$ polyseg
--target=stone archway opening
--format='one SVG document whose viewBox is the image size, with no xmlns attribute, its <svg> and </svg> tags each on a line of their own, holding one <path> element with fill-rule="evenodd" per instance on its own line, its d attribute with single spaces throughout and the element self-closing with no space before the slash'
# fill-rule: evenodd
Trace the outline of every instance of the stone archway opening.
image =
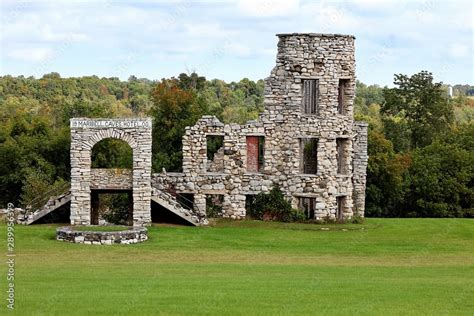
<svg viewBox="0 0 474 316">
<path fill-rule="evenodd" d="M 123 140 L 114 138 L 105 138 L 95 144 L 91 151 L 91 175 L 93 180 L 91 190 L 91 225 L 113 224 L 120 225 L 133 225 L 133 188 L 131 185 L 132 180 L 133 156 L 133 150 L 129 144 Z"/>
<path fill-rule="evenodd" d="M 120 139 L 110 138 L 105 138 L 98 142 L 94 145 L 91 151 L 91 168 L 106 168 L 129 169 L 133 169 L 133 150 L 127 142 Z"/>
<path fill-rule="evenodd" d="M 152 140 L 151 133 L 152 123 L 150 118 L 142 119 L 92 119 L 76 118 L 71 120 L 71 225 L 85 225 L 98 224 L 100 219 L 100 194 L 126 194 L 129 202 L 127 221 L 132 222 L 134 226 L 143 226 L 151 223 L 150 205 L 151 201 L 151 146 Z M 117 168 L 117 167 L 131 166 L 131 168 Z"/>
</svg>

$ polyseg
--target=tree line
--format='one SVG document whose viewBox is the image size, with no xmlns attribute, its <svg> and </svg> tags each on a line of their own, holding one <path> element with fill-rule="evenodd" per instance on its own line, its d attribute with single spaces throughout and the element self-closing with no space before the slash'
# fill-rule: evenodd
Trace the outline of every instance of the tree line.
<svg viewBox="0 0 474 316">
<path fill-rule="evenodd" d="M 258 116 L 263 110 L 264 82 L 245 79 L 229 83 L 217 79 L 209 80 L 195 73 L 153 81 L 132 76 L 126 82 L 115 78 L 101 78 L 94 76 L 75 78 L 62 78 L 56 73 L 50 73 L 41 78 L 4 76 L 0 78 L 0 183 L 0 207 L 9 202 L 25 204 L 35 197 L 55 187 L 59 187 L 69 180 L 69 119 L 73 117 L 125 117 L 150 116 L 154 117 L 153 140 L 153 171 L 158 172 L 164 168 L 169 171 L 181 171 L 181 139 L 186 126 L 192 125 L 204 114 L 216 115 L 224 123 L 243 123 Z M 369 86 L 357 81 L 355 105 L 355 118 L 369 122 L 369 159 L 366 200 L 367 216 L 473 217 L 474 192 L 473 186 L 474 146 L 474 100 L 457 90 L 457 96 L 449 99 L 446 87 L 433 81 L 432 75 L 426 71 L 411 76 L 395 75 L 395 88 L 382 88 L 376 85 Z M 131 167 L 130 148 L 121 142 L 113 139 L 100 142 L 94 148 L 92 159 L 94 167 Z"/>
</svg>

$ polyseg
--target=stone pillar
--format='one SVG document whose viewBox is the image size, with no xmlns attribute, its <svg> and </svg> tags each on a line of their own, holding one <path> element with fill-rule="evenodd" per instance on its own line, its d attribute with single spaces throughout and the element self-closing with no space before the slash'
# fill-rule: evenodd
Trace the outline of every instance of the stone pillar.
<svg viewBox="0 0 474 316">
<path fill-rule="evenodd" d="M 194 194 L 194 210 L 202 215 L 206 215 L 206 195 L 204 194 Z"/>
<path fill-rule="evenodd" d="M 353 194 L 354 214 L 364 217 L 365 207 L 365 199 L 366 179 L 368 159 L 367 148 L 368 124 L 365 122 L 361 122 L 355 121 L 353 129 L 356 134 L 355 139 L 353 142 L 353 176 L 352 180 L 353 184 Z"/>
</svg>

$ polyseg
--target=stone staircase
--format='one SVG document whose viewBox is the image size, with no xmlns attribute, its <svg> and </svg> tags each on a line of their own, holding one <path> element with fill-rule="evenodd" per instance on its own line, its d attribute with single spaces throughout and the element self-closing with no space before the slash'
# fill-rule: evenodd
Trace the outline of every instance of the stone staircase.
<svg viewBox="0 0 474 316">
<path fill-rule="evenodd" d="M 189 223 L 195 226 L 207 225 L 208 222 L 204 214 L 198 210 L 190 210 L 185 208 L 178 202 L 174 196 L 166 192 L 161 188 L 156 188 L 152 188 L 152 193 L 151 200 L 156 203 L 165 208 L 171 212 L 185 220 Z"/>
<path fill-rule="evenodd" d="M 64 192 L 58 195 L 51 196 L 46 203 L 42 206 L 38 208 L 31 206 L 27 207 L 24 213 L 19 215 L 17 219 L 17 223 L 20 224 L 29 225 L 33 223 L 62 206 L 71 201 L 71 193 L 69 187 Z"/>
<path fill-rule="evenodd" d="M 29 205 L 23 213 L 18 215 L 17 222 L 19 224 L 29 225 L 35 222 L 54 211 L 60 207 L 71 201 L 71 196 L 70 187 L 68 186 L 54 193 L 52 192 L 46 192 L 43 197 L 38 197 L 33 201 Z M 183 219 L 194 226 L 208 225 L 208 222 L 204 214 L 206 213 L 197 210 L 190 210 L 183 207 L 174 196 L 169 193 L 165 192 L 164 188 L 154 188 L 152 190 L 151 200 Z M 43 202 L 48 199 L 46 203 Z M 59 194 L 58 192 L 63 192 Z"/>
</svg>

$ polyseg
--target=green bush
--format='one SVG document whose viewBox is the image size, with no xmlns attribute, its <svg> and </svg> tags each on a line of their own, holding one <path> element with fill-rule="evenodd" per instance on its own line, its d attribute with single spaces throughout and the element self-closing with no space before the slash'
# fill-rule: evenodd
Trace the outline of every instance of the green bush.
<svg viewBox="0 0 474 316">
<path fill-rule="evenodd" d="M 256 197 L 249 210 L 249 216 L 256 219 L 263 220 L 281 221 L 285 222 L 302 221 L 306 220 L 303 212 L 297 209 L 293 209 L 290 202 L 285 198 L 279 186 L 275 185 L 268 194 L 263 193 L 259 193 Z"/>
<path fill-rule="evenodd" d="M 100 207 L 104 209 L 108 209 L 108 211 L 102 213 L 102 217 L 108 222 L 112 224 L 119 225 L 131 225 L 131 220 L 129 210 L 129 203 L 127 194 L 104 194 Z"/>
</svg>

